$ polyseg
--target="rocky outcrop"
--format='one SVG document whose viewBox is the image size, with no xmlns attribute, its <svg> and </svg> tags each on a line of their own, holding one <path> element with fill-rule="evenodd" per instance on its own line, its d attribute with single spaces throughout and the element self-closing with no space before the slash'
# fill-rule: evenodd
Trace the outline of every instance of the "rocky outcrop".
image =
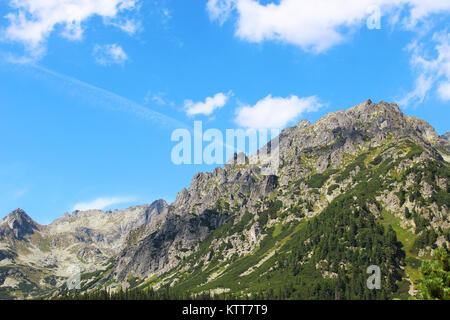
<svg viewBox="0 0 450 320">
<path fill-rule="evenodd" d="M 439 141 L 440 143 L 447 152 L 448 153 L 450 153 L 450 132 L 447 132 L 447 133 L 441 136 L 440 135 Z"/>
</svg>

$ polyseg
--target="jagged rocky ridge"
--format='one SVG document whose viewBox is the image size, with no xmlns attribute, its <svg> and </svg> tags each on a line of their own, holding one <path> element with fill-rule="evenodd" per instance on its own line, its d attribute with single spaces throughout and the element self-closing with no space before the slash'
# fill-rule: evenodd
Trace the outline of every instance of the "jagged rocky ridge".
<svg viewBox="0 0 450 320">
<path fill-rule="evenodd" d="M 21 209 L 16 210 L 4 218 L 0 223 L 0 288 L 9 288 L 20 297 L 22 293 L 26 296 L 30 294 L 40 294 L 54 291 L 57 287 L 65 284 L 65 280 L 71 275 L 72 266 L 76 266 L 86 273 L 104 269 L 113 258 L 119 253 L 131 231 L 144 225 L 158 224 L 158 219 L 162 219 L 167 212 L 168 204 L 163 200 L 159 200 L 149 205 L 136 206 L 123 210 L 110 211 L 104 212 L 99 210 L 81 211 L 74 211 L 71 215 L 67 213 L 61 218 L 56 220 L 49 225 L 43 226 L 36 223 Z"/>
<path fill-rule="evenodd" d="M 361 292 L 355 295 L 361 297 L 368 293 L 352 287 L 347 274 L 352 270 L 353 279 L 364 275 L 363 267 L 347 257 L 356 250 L 363 250 L 358 259 L 363 260 L 379 255 L 386 270 L 384 281 L 390 288 L 381 295 L 396 294 L 414 293 L 412 284 L 416 279 L 417 259 L 428 255 L 433 246 L 449 245 L 448 231 L 450 227 L 448 215 L 449 201 L 448 133 L 440 138 L 431 126 L 424 121 L 404 115 L 395 103 L 373 103 L 369 100 L 349 109 L 330 113 L 314 124 L 304 121 L 282 132 L 279 140 L 280 168 L 277 175 L 262 175 L 262 163 L 244 165 L 231 162 L 210 172 L 195 174 L 189 188 L 181 191 L 171 206 L 161 206 L 160 214 L 150 222 L 142 219 L 109 236 L 96 234 L 84 229 L 82 220 L 75 229 L 65 229 L 72 239 L 93 241 L 97 250 L 109 251 L 105 258 L 111 258 L 96 272 L 87 274 L 83 283 L 85 290 L 101 287 L 117 288 L 150 287 L 156 289 L 164 287 L 195 292 L 209 291 L 214 293 L 231 292 L 240 295 L 248 295 L 256 291 L 268 294 L 269 285 L 258 284 L 262 278 L 268 283 L 289 283 L 297 293 L 297 297 L 316 297 L 302 292 L 310 292 L 312 284 L 326 287 L 340 279 L 342 288 L 330 295 L 348 295 L 350 291 Z M 353 228 L 357 241 L 337 239 L 328 230 L 345 221 L 344 229 Z M 372 248 L 375 253 L 368 256 L 364 252 L 367 241 L 377 241 L 392 249 L 390 253 L 381 252 L 378 247 Z M 364 233 L 367 228 L 377 235 L 380 226 L 387 229 L 379 235 L 391 240 L 379 239 Z M 391 239 L 389 226 L 393 229 L 401 244 Z M 322 252 L 332 249 L 338 253 L 334 257 Z M 324 234 L 316 239 L 315 231 L 323 229 Z M 326 298 L 328 290 L 322 288 L 323 293 Z M 96 260 L 91 269 L 99 265 Z M 60 248 L 66 248 L 66 244 L 60 244 Z M 50 230 L 56 230 L 57 223 Z"/>
</svg>

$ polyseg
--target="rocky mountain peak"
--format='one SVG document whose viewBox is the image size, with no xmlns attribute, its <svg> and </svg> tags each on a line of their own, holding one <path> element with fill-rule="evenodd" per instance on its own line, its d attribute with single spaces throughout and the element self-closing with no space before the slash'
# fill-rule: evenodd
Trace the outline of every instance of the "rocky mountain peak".
<svg viewBox="0 0 450 320">
<path fill-rule="evenodd" d="M 305 119 L 306 120 L 302 120 L 295 126 L 299 129 L 302 129 L 307 127 L 311 125 L 311 122 Z"/>
<path fill-rule="evenodd" d="M 326 119 L 339 118 L 343 117 L 348 118 L 353 121 L 369 123 L 376 123 L 378 118 L 380 118 L 383 120 L 389 120 L 400 119 L 405 116 L 396 103 L 389 103 L 382 101 L 378 103 L 371 102 L 373 101 L 369 99 L 351 108 L 330 113 L 321 120 Z"/>
<path fill-rule="evenodd" d="M 151 204 L 149 208 L 150 210 L 154 210 L 159 214 L 164 208 L 168 206 L 167 202 L 163 199 L 158 199 Z"/>
<path fill-rule="evenodd" d="M 16 240 L 22 240 L 24 236 L 31 234 L 40 229 L 38 224 L 28 216 L 26 212 L 22 209 L 18 208 L 5 217 L 0 223 L 0 237 L 12 237 Z"/>
<path fill-rule="evenodd" d="M 435 143 L 439 137 L 432 126 L 425 121 L 412 117 L 406 116 L 401 110 L 396 103 L 389 103 L 382 101 L 378 103 L 374 103 L 369 99 L 351 108 L 330 113 L 312 125 L 304 129 L 305 133 L 321 139 L 314 141 L 316 146 L 326 144 L 339 137 L 361 135 L 366 139 L 379 142 L 385 139 L 388 131 L 390 135 L 401 136 L 413 136 L 423 141 Z"/>
</svg>

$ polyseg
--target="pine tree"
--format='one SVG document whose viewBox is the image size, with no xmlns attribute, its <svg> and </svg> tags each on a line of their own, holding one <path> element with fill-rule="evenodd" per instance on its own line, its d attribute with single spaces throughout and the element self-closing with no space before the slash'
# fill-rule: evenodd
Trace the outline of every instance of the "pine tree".
<svg viewBox="0 0 450 320">
<path fill-rule="evenodd" d="M 422 275 L 423 279 L 418 285 L 419 294 L 418 295 L 418 299 L 429 300 L 450 300 L 450 265 L 447 251 L 443 248 L 438 248 L 435 252 L 435 258 L 432 262 L 427 260 L 422 262 L 422 266 L 419 269 Z"/>
</svg>

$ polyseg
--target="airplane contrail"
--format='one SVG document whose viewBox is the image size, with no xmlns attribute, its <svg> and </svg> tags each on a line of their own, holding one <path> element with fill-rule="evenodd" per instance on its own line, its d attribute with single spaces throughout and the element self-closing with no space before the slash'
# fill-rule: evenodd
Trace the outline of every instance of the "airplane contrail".
<svg viewBox="0 0 450 320">
<path fill-rule="evenodd" d="M 99 105 L 109 109 L 122 111 L 131 113 L 142 118 L 150 121 L 157 125 L 161 125 L 176 128 L 185 128 L 189 130 L 193 130 L 188 125 L 176 119 L 145 107 L 129 99 L 109 91 L 95 86 L 88 83 L 66 75 L 57 72 L 36 64 L 27 64 L 27 66 L 63 81 L 63 84 L 66 90 L 76 89 L 71 93 L 80 96 L 84 99 L 97 106 Z M 71 88 L 72 85 L 75 88 Z"/>
</svg>

